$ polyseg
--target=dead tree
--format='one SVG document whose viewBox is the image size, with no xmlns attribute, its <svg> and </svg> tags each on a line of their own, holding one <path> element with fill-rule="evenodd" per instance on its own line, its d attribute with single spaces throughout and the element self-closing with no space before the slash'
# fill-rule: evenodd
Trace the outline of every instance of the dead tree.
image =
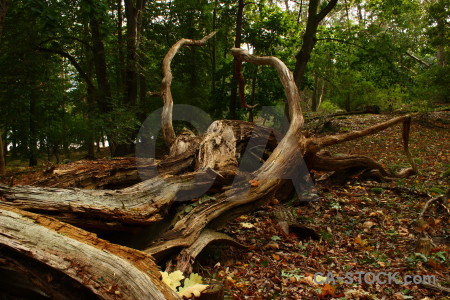
<svg viewBox="0 0 450 300">
<path fill-rule="evenodd" d="M 195 257 L 208 243 L 217 240 L 229 242 L 230 238 L 215 230 L 242 212 L 253 210 L 275 195 L 289 180 L 299 180 L 298 172 L 308 169 L 342 172 L 352 169 L 375 171 L 384 176 L 407 176 L 417 171 L 408 148 L 410 116 L 402 116 L 376 125 L 363 130 L 318 138 L 306 136 L 303 131 L 304 120 L 300 104 L 301 99 L 291 71 L 277 57 L 264 57 L 252 55 L 246 50 L 235 48 L 231 49 L 232 55 L 241 61 L 258 65 L 265 65 L 275 68 L 283 85 L 289 111 L 290 126 L 283 137 L 269 129 L 248 122 L 223 120 L 214 121 L 203 135 L 176 136 L 172 123 L 173 100 L 170 91 L 171 80 L 170 63 L 177 52 L 183 45 L 203 45 L 211 35 L 200 41 L 182 39 L 170 49 L 164 61 L 164 76 L 161 93 L 164 100 L 162 115 L 162 126 L 163 136 L 170 149 L 170 154 L 164 160 L 149 162 L 149 179 L 129 187 L 118 190 L 91 190 L 71 188 L 47 188 L 27 186 L 0 186 L 1 223 L 0 245 L 6 245 L 8 252 L 1 252 L 3 256 L 19 254 L 13 262 L 25 268 L 21 260 L 23 255 L 50 269 L 65 273 L 93 294 L 97 290 L 89 277 L 78 278 L 80 272 L 93 275 L 102 272 L 111 276 L 111 270 L 91 268 L 82 251 L 72 251 L 93 245 L 89 251 L 101 248 L 121 249 L 110 252 L 110 257 L 98 257 L 102 261 L 109 260 L 115 264 L 122 263 L 120 252 L 133 253 L 127 259 L 136 262 L 135 257 L 151 255 L 161 263 L 170 258 L 176 258 L 178 269 L 188 272 Z M 401 174 L 391 174 L 373 159 L 363 156 L 334 156 L 321 150 L 329 146 L 338 144 L 379 132 L 398 123 L 403 123 L 404 150 L 413 168 Z M 68 261 L 54 256 L 51 245 L 42 244 L 41 255 L 32 255 L 32 250 L 23 236 L 16 236 L 15 225 L 25 229 L 47 227 L 57 231 L 61 228 L 70 228 L 70 232 L 78 232 L 76 245 L 71 248 L 58 249 L 59 253 L 72 257 Z M 138 252 L 122 246 L 111 246 L 105 242 L 95 240 L 93 235 L 81 231 L 65 223 L 99 231 L 134 230 L 140 227 L 147 227 L 134 237 L 143 241 L 138 248 L 144 252 Z M 264 147 L 270 155 L 259 159 L 256 170 L 242 170 L 239 166 L 239 157 L 245 154 L 244 150 L 251 147 Z M 211 196 L 186 214 L 180 216 L 169 213 L 187 201 L 194 201 L 206 192 Z M 141 278 L 136 266 L 136 274 L 127 279 L 137 281 L 129 285 L 142 286 L 139 280 L 154 280 L 145 284 L 155 292 L 170 293 L 159 285 L 153 270 L 149 279 Z M 40 239 L 50 239 L 51 232 L 42 229 Z M 19 215 L 44 222 L 25 222 Z M 24 211 L 52 215 L 51 219 Z M 122 286 L 123 281 L 118 282 L 120 293 L 125 294 Z M 107 291 L 116 289 L 112 283 L 108 283 Z M 52 262 L 58 259 L 60 266 Z"/>
</svg>

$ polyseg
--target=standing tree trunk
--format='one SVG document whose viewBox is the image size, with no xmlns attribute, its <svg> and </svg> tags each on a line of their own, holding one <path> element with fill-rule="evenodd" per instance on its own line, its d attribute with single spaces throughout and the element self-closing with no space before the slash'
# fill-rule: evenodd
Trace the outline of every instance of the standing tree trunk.
<svg viewBox="0 0 450 300">
<path fill-rule="evenodd" d="M 306 71 L 306 67 L 311 55 L 311 53 L 317 41 L 316 37 L 317 29 L 319 24 L 325 17 L 335 6 L 339 0 L 330 0 L 326 6 L 318 13 L 317 12 L 320 0 L 311 0 L 309 4 L 308 13 L 308 19 L 306 28 L 305 32 L 303 36 L 303 43 L 300 51 L 296 56 L 296 61 L 294 73 L 295 82 L 299 88 L 301 84 Z"/>
<path fill-rule="evenodd" d="M 106 113 L 110 111 L 112 106 L 111 99 L 111 88 L 108 76 L 107 69 L 105 49 L 102 37 L 100 31 L 100 24 L 96 16 L 92 15 L 89 24 L 92 40 L 92 54 L 93 54 L 92 58 L 94 63 L 98 89 L 96 97 L 100 111 Z M 94 5 L 92 1 L 90 5 Z"/>
<path fill-rule="evenodd" d="M 123 33 L 123 10 L 122 1 L 124 0 L 117 0 L 117 14 L 118 18 L 117 25 L 117 38 L 118 42 L 117 44 L 118 50 L 117 48 L 118 54 L 117 52 L 118 57 L 117 74 L 116 72 L 118 86 L 119 90 L 123 89 L 123 83 L 125 76 L 125 68 L 124 70 L 125 62 L 124 46 Z"/>
<path fill-rule="evenodd" d="M 5 175 L 6 173 L 6 166 L 5 157 L 2 134 L 2 127 L 1 129 L 2 124 L 0 124 L 0 176 Z M 7 0 L 0 0 L 0 42 L 3 29 L 4 20 L 6 15 L 7 7 Z"/>
<path fill-rule="evenodd" d="M 3 137 L 2 139 L 3 134 L 1 128 L 0 129 L 0 176 L 2 176 L 6 174 L 6 167 L 5 156 L 3 142 Z"/>
<path fill-rule="evenodd" d="M 37 124 L 36 120 L 37 116 L 37 109 L 36 104 L 37 106 L 37 98 L 36 100 L 37 94 L 38 93 L 34 92 L 31 95 L 29 105 L 29 144 L 28 142 L 29 150 L 29 166 L 36 166 L 38 162 L 37 159 L 37 132 L 36 128 Z M 37 89 L 33 86 L 33 90 Z"/>
<path fill-rule="evenodd" d="M 318 105 L 319 91 L 319 82 L 317 73 L 315 73 L 314 76 L 314 82 L 312 94 L 311 103 L 311 110 L 314 112 L 316 112 L 318 108 L 319 104 Z"/>
<path fill-rule="evenodd" d="M 126 32 L 127 40 L 126 67 L 124 89 L 125 103 L 132 107 L 136 104 L 138 93 L 138 60 L 139 38 L 139 24 L 146 0 L 125 0 L 125 12 L 127 20 L 127 28 Z"/>
<path fill-rule="evenodd" d="M 6 16 L 7 8 L 7 0 L 0 0 L 0 37 L 1 37 L 3 29 L 4 21 Z"/>
<path fill-rule="evenodd" d="M 230 112 L 229 113 L 229 117 L 232 119 L 236 119 L 237 100 L 239 73 L 239 67 L 241 63 L 236 56 L 234 59 L 234 69 L 233 78 L 231 84 L 230 104 L 229 107 Z M 244 0 L 238 0 L 238 8 L 236 20 L 236 30 L 234 46 L 236 48 L 240 48 L 242 37 L 243 16 L 243 12 L 245 4 L 244 5 Z"/>
</svg>

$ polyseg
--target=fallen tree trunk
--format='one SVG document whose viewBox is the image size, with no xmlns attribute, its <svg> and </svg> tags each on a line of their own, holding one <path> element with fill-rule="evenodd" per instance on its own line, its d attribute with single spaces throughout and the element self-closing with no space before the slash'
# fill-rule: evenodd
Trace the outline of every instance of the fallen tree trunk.
<svg viewBox="0 0 450 300">
<path fill-rule="evenodd" d="M 55 219 L 7 207 L 0 206 L 0 255 L 1 261 L 0 268 L 6 274 L 14 274 L 13 280 L 19 277 L 24 279 L 22 290 L 28 285 L 28 289 L 41 296 L 53 299 L 78 299 L 82 298 L 93 299 L 158 299 L 178 299 L 178 297 L 168 286 L 161 282 L 158 269 L 151 256 L 133 249 L 113 244 L 98 238 L 93 234 L 81 230 L 70 225 L 59 222 Z M 4 276 L 3 281 L 8 280 Z"/>
<path fill-rule="evenodd" d="M 0 185 L 0 199 L 6 210 L 15 211 L 19 208 L 44 214 L 50 214 L 54 217 L 79 226 L 90 227 L 99 230 L 120 230 L 129 225 L 137 227 L 152 225 L 151 230 L 144 230 L 137 238 L 148 241 L 150 245 L 143 243 L 140 248 L 162 262 L 165 258 L 176 257 L 179 269 L 190 272 L 192 260 L 208 244 L 216 240 L 227 241 L 231 240 L 222 234 L 215 234 L 212 230 L 238 213 L 254 209 L 273 197 L 290 179 L 299 193 L 302 184 L 307 188 L 312 186 L 309 176 L 309 169 L 340 172 L 355 168 L 363 170 L 376 170 L 384 176 L 397 176 L 383 169 L 381 165 L 368 157 L 356 156 L 334 157 L 319 151 L 327 147 L 373 134 L 402 122 L 404 150 L 412 167 L 410 174 L 417 171 L 408 148 L 410 117 L 404 116 L 384 122 L 360 131 L 320 138 L 308 137 L 302 132 L 304 120 L 300 104 L 301 99 L 292 74 L 282 61 L 275 57 L 262 57 L 249 54 L 246 50 L 234 48 L 230 51 L 238 60 L 259 65 L 267 65 L 275 68 L 283 85 L 287 101 L 290 123 L 288 130 L 283 137 L 272 130 L 241 121 L 214 121 L 203 136 L 196 136 L 192 133 L 176 137 L 172 124 L 173 100 L 169 90 L 172 77 L 169 64 L 181 45 L 198 45 L 207 41 L 208 36 L 200 41 L 182 40 L 173 46 L 164 60 L 165 76 L 163 80 L 161 94 L 164 100 L 162 115 L 163 136 L 170 149 L 169 155 L 161 161 L 154 161 L 146 165 L 146 181 L 118 190 L 101 190 L 42 188 L 23 186 L 11 187 Z M 208 197 L 189 212 L 184 214 L 183 204 L 198 200 L 207 193 Z"/>
</svg>

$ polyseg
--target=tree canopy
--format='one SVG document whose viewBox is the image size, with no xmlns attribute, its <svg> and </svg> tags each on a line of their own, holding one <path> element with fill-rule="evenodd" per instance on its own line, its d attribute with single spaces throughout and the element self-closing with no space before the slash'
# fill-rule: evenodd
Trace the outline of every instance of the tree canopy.
<svg viewBox="0 0 450 300">
<path fill-rule="evenodd" d="M 383 110 L 426 110 L 436 104 L 449 103 L 448 75 L 449 5 L 447 0 L 364 1 L 360 0 L 334 1 L 203 1 L 115 1 L 105 0 L 53 1 L 34 0 L 30 1 L 8 1 L 3 33 L 0 43 L 0 102 L 4 144 L 12 157 L 26 158 L 35 165 L 39 155 L 57 156 L 79 147 L 91 158 L 96 156 L 95 145 L 108 142 L 112 156 L 132 153 L 139 126 L 148 115 L 163 105 L 158 95 L 162 77 L 161 62 L 169 47 L 182 37 L 198 39 L 213 31 L 217 32 L 206 47 L 184 48 L 179 54 L 173 67 L 172 93 L 176 103 L 190 104 L 200 108 L 217 119 L 228 116 L 244 120 L 253 120 L 264 106 L 283 105 L 280 82 L 273 80 L 275 70 L 261 71 L 259 66 L 244 64 L 245 86 L 243 92 L 249 105 L 257 105 L 253 110 L 239 105 L 233 58 L 228 50 L 237 44 L 255 54 L 278 56 L 294 73 L 299 89 L 306 100 L 304 110 L 333 112 L 340 109 L 348 111 L 360 110 L 367 106 L 376 104 Z M 314 46 L 310 58 L 303 51 Z M 317 31 L 305 39 L 312 27 Z"/>
</svg>

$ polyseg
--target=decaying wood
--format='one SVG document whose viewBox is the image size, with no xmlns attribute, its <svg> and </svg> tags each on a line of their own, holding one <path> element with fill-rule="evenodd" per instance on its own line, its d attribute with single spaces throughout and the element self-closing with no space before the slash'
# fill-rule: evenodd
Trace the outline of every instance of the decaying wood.
<svg viewBox="0 0 450 300">
<path fill-rule="evenodd" d="M 238 80 L 239 93 L 241 105 L 242 108 L 246 108 L 250 110 L 251 110 L 257 106 L 255 103 L 255 105 L 251 105 L 247 104 L 245 97 L 245 79 L 243 75 L 241 70 L 242 68 L 242 60 L 237 59 L 235 62 L 235 76 Z"/>
<path fill-rule="evenodd" d="M 419 219 L 423 219 L 425 213 L 430 205 L 435 202 L 441 201 L 444 203 L 445 203 L 446 200 L 450 199 L 450 189 L 445 193 L 447 194 L 443 195 L 437 196 L 427 201 L 424 206 L 419 216 Z M 448 210 L 447 211 L 450 213 Z M 446 204 L 442 204 L 444 205 Z"/>
<path fill-rule="evenodd" d="M 181 251 L 177 259 L 177 267 L 176 269 L 188 274 L 192 273 L 192 265 L 195 259 L 206 246 L 211 243 L 216 242 L 220 242 L 230 244 L 242 248 L 248 247 L 239 243 L 229 236 L 223 233 L 217 232 L 213 230 L 209 229 L 205 229 L 200 235 L 198 239 L 190 246 Z"/>
<path fill-rule="evenodd" d="M 162 160 L 129 157 L 123 158 L 88 160 L 82 160 L 67 164 L 56 166 L 52 166 L 45 170 L 38 180 L 32 181 L 26 179 L 30 185 L 46 187 L 69 188 L 73 187 L 87 189 L 117 189 L 131 186 L 140 182 L 146 179 L 154 177 L 158 174 L 163 175 L 174 175 L 179 174 L 189 168 L 194 162 L 194 157 L 199 145 L 194 143 L 182 153 L 166 157 Z M 12 178 L 12 183 L 16 185 L 18 181 Z"/>
<path fill-rule="evenodd" d="M 4 249 L 18 254 L 13 260 L 10 256 L 6 257 L 10 265 L 15 264 L 20 265 L 25 261 L 34 260 L 44 264 L 54 270 L 58 271 L 89 290 L 92 294 L 104 299 L 178 299 L 177 295 L 166 285 L 160 281 L 160 274 L 151 256 L 133 249 L 113 244 L 97 238 L 94 234 L 86 232 L 70 225 L 59 222 L 53 218 L 22 211 L 8 207 L 0 206 L 0 256 L 4 257 Z M 49 274 L 46 278 L 47 282 L 37 280 L 33 282 L 45 294 L 56 299 L 66 299 L 49 287 L 60 279 Z M 27 257 L 21 262 L 20 256 Z M 38 274 L 43 277 L 46 274 Z"/>
<path fill-rule="evenodd" d="M 184 39 L 180 40 L 172 46 L 164 58 L 162 66 L 163 70 L 163 78 L 161 86 L 161 95 L 163 99 L 164 103 L 161 122 L 162 126 L 163 136 L 166 143 L 169 147 L 173 144 L 176 138 L 176 135 L 172 125 L 173 98 L 171 92 L 171 84 L 173 76 L 171 70 L 171 63 L 174 57 L 178 51 L 182 46 L 200 46 L 205 44 L 209 39 L 215 35 L 214 31 L 200 40 Z"/>
<path fill-rule="evenodd" d="M 285 92 L 290 122 L 289 128 L 283 137 L 271 129 L 260 127 L 248 122 L 223 120 L 213 122 L 204 134 L 198 136 L 186 129 L 176 137 L 172 124 L 173 99 L 170 90 L 172 78 L 170 64 L 180 47 L 187 45 L 203 45 L 214 33 L 199 41 L 184 39 L 177 42 L 168 52 L 163 63 L 164 78 L 162 82 L 161 92 L 164 102 L 162 117 L 163 136 L 170 149 L 169 155 L 160 161 L 147 161 L 142 165 L 144 181 L 122 189 L 112 190 L 94 190 L 70 188 L 43 188 L 27 186 L 11 187 L 0 185 L 0 201 L 2 205 L 0 230 L 4 230 L 4 235 L 0 235 L 0 241 L 16 252 L 25 249 L 21 254 L 27 255 L 29 249 L 21 245 L 30 235 L 21 235 L 24 231 L 11 229 L 32 226 L 46 239 L 54 238 L 55 234 L 52 230 L 69 230 L 70 236 L 64 238 L 76 240 L 68 243 L 66 248 L 53 248 L 45 242 L 32 258 L 47 264 L 53 269 L 63 272 L 89 290 L 95 287 L 98 293 L 104 292 L 98 280 L 92 283 L 83 277 L 80 270 L 90 275 L 90 280 L 101 272 L 111 272 L 111 266 L 102 266 L 95 270 L 90 268 L 86 257 L 68 264 L 63 255 L 73 255 L 75 247 L 92 247 L 86 249 L 99 263 L 111 259 L 121 272 L 127 263 L 133 266 L 134 258 L 141 255 L 145 261 L 149 256 L 125 247 L 109 245 L 105 253 L 98 253 L 104 242 L 78 229 L 55 220 L 55 218 L 79 226 L 103 230 L 127 230 L 128 226 L 157 226 L 141 232 L 152 236 L 140 236 L 151 243 L 138 248 L 159 259 L 169 256 L 178 257 L 178 268 L 186 272 L 191 271 L 193 260 L 207 244 L 215 240 L 230 241 L 228 237 L 211 230 L 234 218 L 235 214 L 253 210 L 269 200 L 293 178 L 298 181 L 309 174 L 308 169 L 340 172 L 355 169 L 375 171 L 384 176 L 402 176 L 418 173 L 408 147 L 410 116 L 402 116 L 358 131 L 319 138 L 306 136 L 303 131 L 304 120 L 300 104 L 301 100 L 293 75 L 283 62 L 277 58 L 256 56 L 243 49 L 234 48 L 230 51 L 238 61 L 270 66 L 277 71 Z M 373 134 L 400 123 L 403 123 L 403 143 L 405 153 L 412 167 L 409 171 L 402 174 L 391 174 L 371 158 L 357 155 L 337 157 L 320 150 L 327 147 Z M 107 281 L 108 291 L 120 289 L 120 294 L 140 292 L 143 285 L 156 287 L 151 293 L 168 293 L 169 297 L 177 297 L 157 285 L 158 278 L 155 273 L 144 278 L 140 272 L 144 269 L 134 266 L 138 269 L 127 281 L 136 280 L 123 288 L 121 280 L 116 286 Z M 86 187 L 104 188 L 123 181 L 128 177 L 136 178 L 136 169 L 124 167 L 117 179 L 107 179 L 107 172 L 89 174 L 89 170 L 74 171 Z M 177 210 L 183 202 L 197 200 L 206 193 L 214 195 L 185 214 L 175 215 L 169 213 Z M 63 179 L 66 174 L 59 172 L 52 180 L 62 179 L 63 184 L 70 186 L 74 184 L 74 176 Z M 19 209 L 53 215 L 53 219 L 17 210 Z M 57 259 L 52 256 L 53 250 L 67 252 Z M 252 152 L 255 148 L 262 150 L 264 156 L 260 157 Z M 27 219 L 40 220 L 38 224 L 32 225 Z M 72 238 L 72 232 L 75 232 L 83 238 Z M 125 251 L 128 255 L 118 255 Z M 250 163 L 243 161 L 252 158 Z M 165 299 L 155 297 L 146 299 Z"/>
</svg>

